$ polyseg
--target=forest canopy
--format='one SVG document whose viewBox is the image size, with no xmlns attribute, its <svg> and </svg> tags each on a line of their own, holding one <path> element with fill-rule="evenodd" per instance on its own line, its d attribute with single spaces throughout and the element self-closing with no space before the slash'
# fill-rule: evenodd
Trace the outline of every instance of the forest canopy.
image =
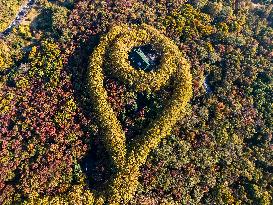
<svg viewBox="0 0 273 205">
<path fill-rule="evenodd" d="M 273 65 L 273 4 L 270 0 L 73 0 L 0 0 L 0 204 L 6 205 L 21 204 L 122 204 L 136 205 L 183 204 L 255 204 L 270 205 L 273 201 L 272 175 L 273 171 L 272 107 L 273 103 L 272 81 Z"/>
</svg>

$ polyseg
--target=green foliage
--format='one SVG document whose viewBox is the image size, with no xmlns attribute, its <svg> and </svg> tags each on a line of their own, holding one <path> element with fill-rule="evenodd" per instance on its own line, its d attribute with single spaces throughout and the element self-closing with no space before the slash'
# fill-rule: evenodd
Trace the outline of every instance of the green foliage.
<svg viewBox="0 0 273 205">
<path fill-rule="evenodd" d="M 50 8 L 52 12 L 52 24 L 53 32 L 54 32 L 59 36 L 60 36 L 64 33 L 62 33 L 66 27 L 67 23 L 67 19 L 69 10 L 65 7 L 58 6 L 54 5 L 53 4 Z"/>
<path fill-rule="evenodd" d="M 215 28 L 211 25 L 212 20 L 210 16 L 206 14 L 201 12 L 199 9 L 195 9 L 194 7 L 189 4 L 184 4 L 170 15 L 167 16 L 163 21 L 164 25 L 172 31 L 174 31 L 180 37 L 185 40 L 188 40 L 210 35 L 213 33 Z"/>
<path fill-rule="evenodd" d="M 41 43 L 40 47 L 38 47 L 34 46 L 29 54 L 28 60 L 30 64 L 30 68 L 28 72 L 30 78 L 33 78 L 40 79 L 45 82 L 53 86 L 57 86 L 57 85 L 59 81 L 60 71 L 62 67 L 62 60 L 60 55 L 60 51 L 57 45 L 50 41 L 45 41 Z"/>
<path fill-rule="evenodd" d="M 256 108 L 261 112 L 266 123 L 266 126 L 269 130 L 272 129 L 273 109 L 272 107 L 273 103 L 273 98 L 272 91 L 273 87 L 272 82 L 272 70 L 270 71 L 264 71 L 258 74 L 256 81 L 253 83 L 252 88 L 252 92 L 251 94 L 254 98 L 254 104 Z"/>
<path fill-rule="evenodd" d="M 65 105 L 62 106 L 60 110 L 54 117 L 54 121 L 58 126 L 62 126 L 67 125 L 75 112 L 77 107 L 76 106 L 75 101 L 74 103 L 73 99 L 71 99 L 67 101 Z"/>
</svg>

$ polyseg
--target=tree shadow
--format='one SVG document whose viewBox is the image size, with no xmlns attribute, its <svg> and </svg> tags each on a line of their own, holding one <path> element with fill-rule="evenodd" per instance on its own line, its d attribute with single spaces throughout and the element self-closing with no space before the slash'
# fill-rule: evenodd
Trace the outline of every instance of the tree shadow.
<svg viewBox="0 0 273 205">
<path fill-rule="evenodd" d="M 49 37 L 55 37 L 51 35 L 54 34 L 52 27 L 53 22 L 52 18 L 53 14 L 52 9 L 51 11 L 48 7 L 47 9 L 42 9 L 40 13 L 32 20 L 30 24 L 30 28 L 31 28 L 33 32 L 38 33 L 42 33 Z"/>
<path fill-rule="evenodd" d="M 83 114 L 94 123 L 94 125 L 99 127 L 97 133 L 92 132 L 91 127 L 89 131 L 91 134 L 90 141 L 88 142 L 89 146 L 89 150 L 85 157 L 79 161 L 80 166 L 82 171 L 86 176 L 86 182 L 90 189 L 94 189 L 98 191 L 104 190 L 106 186 L 108 181 L 115 172 L 113 164 L 103 142 L 102 133 L 100 132 L 100 128 L 95 117 L 88 89 L 88 74 L 87 74 L 90 55 L 91 55 L 95 47 L 99 44 L 100 36 L 102 34 L 98 34 L 92 36 L 78 48 L 77 48 L 69 58 L 67 63 L 68 69 L 72 77 L 72 84 L 74 92 L 74 97 L 78 106 Z"/>
</svg>

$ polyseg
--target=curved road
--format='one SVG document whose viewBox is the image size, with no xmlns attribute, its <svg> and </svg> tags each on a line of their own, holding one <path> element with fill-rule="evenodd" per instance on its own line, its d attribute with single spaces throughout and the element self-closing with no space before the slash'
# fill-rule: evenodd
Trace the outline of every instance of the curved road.
<svg viewBox="0 0 273 205">
<path fill-rule="evenodd" d="M 28 2 L 26 4 L 22 5 L 15 18 L 5 30 L 6 31 L 0 32 L 0 38 L 3 37 L 7 36 L 12 30 L 14 27 L 18 26 L 30 10 L 35 4 L 36 2 L 36 0 L 28 0 Z"/>
</svg>

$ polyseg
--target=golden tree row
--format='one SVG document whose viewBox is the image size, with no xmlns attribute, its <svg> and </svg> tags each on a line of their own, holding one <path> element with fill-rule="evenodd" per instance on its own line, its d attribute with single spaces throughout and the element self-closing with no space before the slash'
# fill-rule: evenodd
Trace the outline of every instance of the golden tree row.
<svg viewBox="0 0 273 205">
<path fill-rule="evenodd" d="M 170 134 L 172 129 L 175 124 L 185 113 L 185 108 L 192 95 L 192 88 L 191 81 L 190 66 L 176 45 L 169 39 L 154 28 L 145 24 L 138 26 L 130 26 L 126 24 L 112 28 L 107 35 L 103 36 L 100 43 L 95 49 L 90 57 L 90 61 L 88 75 L 89 89 L 95 111 L 97 115 L 99 123 L 104 134 L 104 141 L 112 160 L 116 170 L 116 174 L 111 179 L 107 190 L 103 193 L 96 194 L 84 189 L 80 186 L 75 187 L 66 196 L 48 197 L 38 200 L 34 198 L 32 202 L 62 204 L 102 204 L 106 202 L 113 205 L 123 204 L 127 204 L 135 192 L 138 184 L 139 170 L 140 166 L 144 164 L 151 150 L 157 147 L 161 140 Z M 104 87 L 104 69 L 134 90 L 141 92 L 145 91 L 150 92 L 158 90 L 169 83 L 171 79 L 174 79 L 174 92 L 170 100 L 165 103 L 164 109 L 152 123 L 145 130 L 142 135 L 138 136 L 128 145 L 126 141 L 125 133 L 110 104 L 107 100 L 107 93 Z M 140 46 L 147 44 L 151 44 L 162 53 L 159 69 L 155 71 L 147 72 L 133 68 L 128 59 L 128 53 L 134 46 Z"/>
</svg>

